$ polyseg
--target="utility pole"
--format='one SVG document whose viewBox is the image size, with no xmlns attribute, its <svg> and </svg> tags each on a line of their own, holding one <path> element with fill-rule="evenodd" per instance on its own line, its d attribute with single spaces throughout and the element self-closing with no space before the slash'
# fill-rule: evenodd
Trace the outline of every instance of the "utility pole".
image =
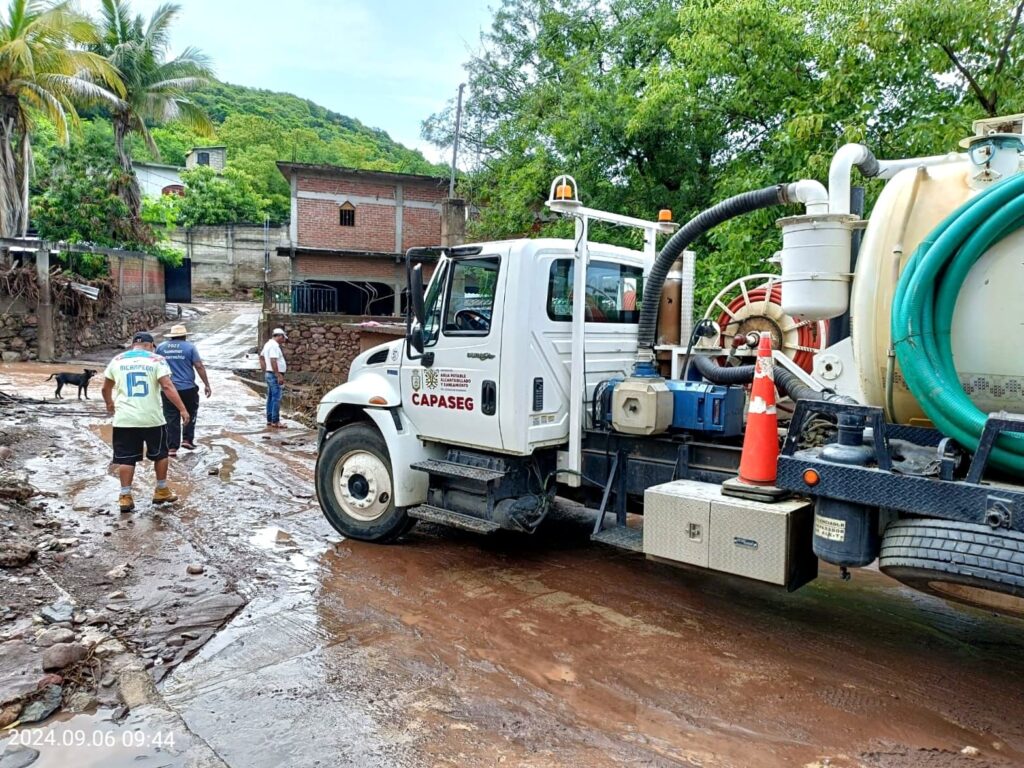
<svg viewBox="0 0 1024 768">
<path fill-rule="evenodd" d="M 465 83 L 459 85 L 457 101 L 457 106 L 453 147 L 449 192 L 449 199 L 454 198 L 454 194 L 456 171 L 456 166 L 458 151 L 461 126 L 461 121 L 463 94 Z"/>
<path fill-rule="evenodd" d="M 263 301 L 264 310 L 269 310 L 271 305 L 270 298 L 270 291 L 269 278 L 271 270 L 270 259 L 269 234 L 269 225 L 270 219 L 269 214 L 265 214 L 264 223 L 264 260 Z"/>
</svg>

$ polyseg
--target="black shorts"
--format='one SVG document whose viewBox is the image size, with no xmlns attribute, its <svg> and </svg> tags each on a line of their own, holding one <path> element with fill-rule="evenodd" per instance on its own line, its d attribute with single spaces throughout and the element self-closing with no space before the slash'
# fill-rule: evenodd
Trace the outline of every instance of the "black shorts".
<svg viewBox="0 0 1024 768">
<path fill-rule="evenodd" d="M 113 427 L 112 443 L 113 447 L 113 463 L 121 465 L 134 465 L 143 458 L 144 448 L 146 457 L 151 461 L 157 461 L 168 457 L 168 448 L 165 425 L 150 427 Z"/>
</svg>

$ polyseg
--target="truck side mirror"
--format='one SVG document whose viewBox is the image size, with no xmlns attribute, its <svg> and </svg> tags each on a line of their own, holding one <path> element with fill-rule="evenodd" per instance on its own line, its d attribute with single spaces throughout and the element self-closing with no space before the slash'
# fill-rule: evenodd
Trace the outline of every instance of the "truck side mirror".
<svg viewBox="0 0 1024 768">
<path fill-rule="evenodd" d="M 416 322 L 409 335 L 409 342 L 415 348 L 417 352 L 422 353 L 424 348 L 423 339 L 423 331 L 425 324 L 425 309 L 423 276 L 421 263 L 413 265 L 409 274 L 409 290 L 410 310 L 412 317 Z"/>
<path fill-rule="evenodd" d="M 422 328 L 425 323 L 425 312 L 424 289 L 422 270 L 422 264 L 416 264 L 412 267 L 410 279 L 410 299 L 413 317 L 419 324 Z"/>
</svg>

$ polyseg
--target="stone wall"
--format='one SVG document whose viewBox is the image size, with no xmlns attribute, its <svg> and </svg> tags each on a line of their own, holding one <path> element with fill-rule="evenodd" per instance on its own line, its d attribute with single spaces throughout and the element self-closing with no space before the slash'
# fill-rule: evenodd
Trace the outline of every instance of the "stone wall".
<svg viewBox="0 0 1024 768">
<path fill-rule="evenodd" d="M 164 321 L 164 309 L 127 309 L 115 308 L 103 314 L 87 313 L 74 318 L 55 312 L 54 321 L 55 355 L 61 358 L 73 357 L 83 351 L 126 344 L 137 331 L 153 329 Z M 0 315 L 0 355 L 4 362 L 16 362 L 20 360 L 35 360 L 38 355 L 38 315 L 31 313 L 12 313 Z"/>
<path fill-rule="evenodd" d="M 154 328 L 165 320 L 164 266 L 152 255 L 109 249 L 97 249 L 108 261 L 109 277 L 90 282 L 99 294 L 93 300 L 73 291 L 72 281 L 76 279 L 50 270 L 50 258 L 54 250 L 52 245 L 38 241 L 16 241 L 38 246 L 32 255 L 22 255 L 26 263 L 9 272 L 4 291 L 0 293 L 0 356 L 6 362 L 34 359 L 50 360 L 70 357 L 91 349 L 116 347 L 125 344 L 137 330 Z M 50 303 L 44 298 L 49 293 Z"/>
<path fill-rule="evenodd" d="M 313 375 L 328 374 L 339 384 L 347 380 L 351 361 L 365 349 L 362 339 L 364 333 L 377 344 L 399 335 L 404 335 L 404 327 L 372 326 L 361 328 L 360 323 L 370 321 L 380 322 L 381 318 L 329 314 L 301 315 L 267 313 L 262 316 L 259 341 L 261 346 L 269 336 L 269 332 L 276 327 L 284 328 L 289 337 L 283 348 L 289 372 L 294 372 Z"/>
</svg>

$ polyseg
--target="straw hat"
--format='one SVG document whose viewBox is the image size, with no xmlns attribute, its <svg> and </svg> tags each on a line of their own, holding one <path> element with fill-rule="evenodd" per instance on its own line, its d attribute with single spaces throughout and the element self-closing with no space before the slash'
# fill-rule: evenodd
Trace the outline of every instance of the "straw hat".
<svg viewBox="0 0 1024 768">
<path fill-rule="evenodd" d="M 181 324 L 176 324 L 170 328 L 170 330 L 165 334 L 165 338 L 183 338 L 187 336 L 187 330 L 185 325 Z"/>
</svg>

